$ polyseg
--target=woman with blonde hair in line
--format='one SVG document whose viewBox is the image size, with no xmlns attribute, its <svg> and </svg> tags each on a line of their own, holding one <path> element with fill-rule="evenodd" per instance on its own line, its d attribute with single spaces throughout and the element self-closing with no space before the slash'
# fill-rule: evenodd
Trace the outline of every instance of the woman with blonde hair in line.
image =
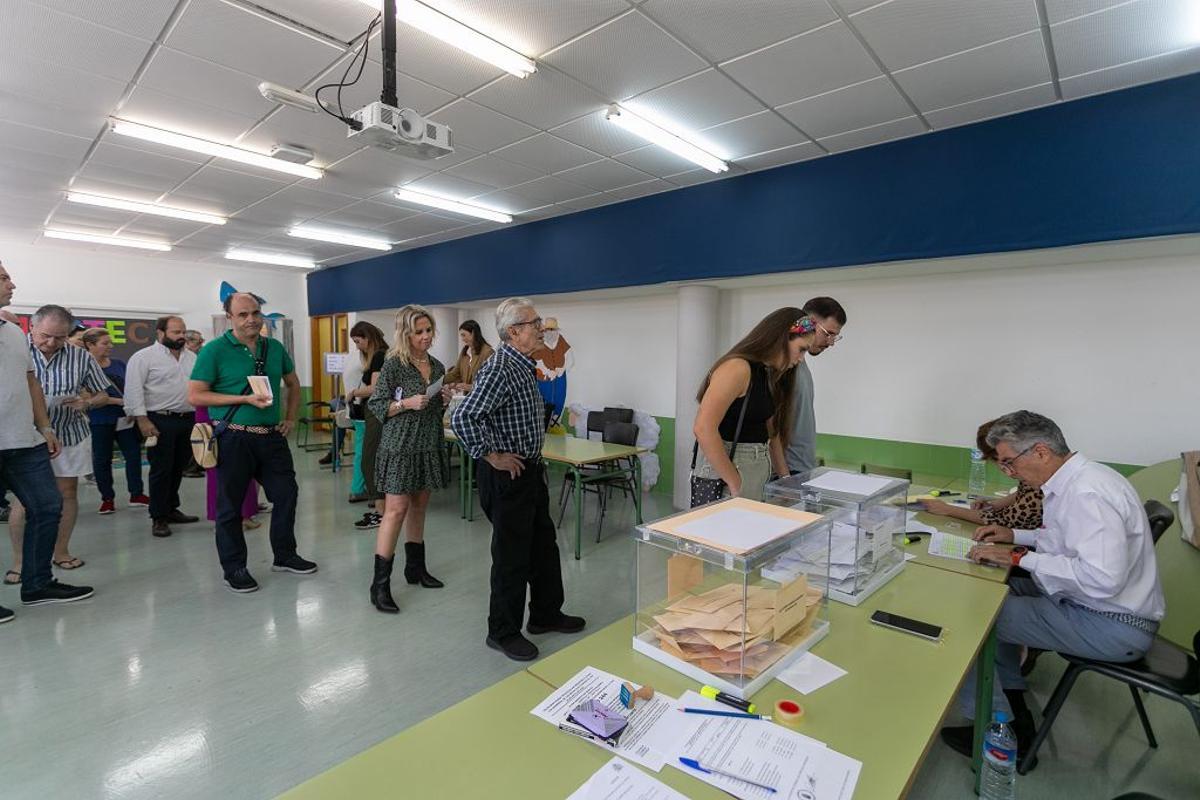
<svg viewBox="0 0 1200 800">
<path fill-rule="evenodd" d="M 430 395 L 427 390 L 445 376 L 445 367 L 429 353 L 436 330 L 432 314 L 422 306 L 408 305 L 397 312 L 395 338 L 368 402 L 368 411 L 384 424 L 375 465 L 377 490 L 385 493 L 384 515 L 377 534 L 370 598 L 373 605 L 383 613 L 398 613 L 398 608 L 391 594 L 390 580 L 397 542 L 402 526 L 405 533 L 405 580 L 426 588 L 441 588 L 444 584 L 429 573 L 425 565 L 424 522 L 431 491 L 446 486 L 446 453 L 443 440 L 442 418 L 448 387 Z"/>
</svg>

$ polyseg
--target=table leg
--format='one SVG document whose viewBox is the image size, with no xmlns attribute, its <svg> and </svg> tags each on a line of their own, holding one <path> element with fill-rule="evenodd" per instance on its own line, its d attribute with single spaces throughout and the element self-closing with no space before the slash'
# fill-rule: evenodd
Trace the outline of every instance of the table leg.
<svg viewBox="0 0 1200 800">
<path fill-rule="evenodd" d="M 462 447 L 455 441 L 453 445 L 458 454 L 460 463 L 460 473 L 458 477 L 458 485 L 460 505 L 460 518 L 466 519 L 466 482 L 467 478 L 466 471 L 467 467 L 465 453 Z"/>
<path fill-rule="evenodd" d="M 467 486 L 465 499 L 467 512 L 467 518 L 469 522 L 473 522 L 474 516 L 474 459 L 464 450 L 464 459 L 466 463 L 467 479 Z"/>
<path fill-rule="evenodd" d="M 981 647 L 977 660 L 977 676 L 972 764 L 975 775 L 975 794 L 979 795 L 982 775 L 982 757 L 984 737 L 987 728 L 991 721 L 993 696 L 994 665 L 997 642 L 994 625 Z"/>
<path fill-rule="evenodd" d="M 634 495 L 636 511 L 636 518 L 639 525 L 643 523 L 642 502 L 642 469 L 639 456 L 633 456 L 634 471 Z"/>
<path fill-rule="evenodd" d="M 583 512 L 582 501 L 582 475 L 579 469 L 576 465 L 571 465 L 570 468 L 573 478 L 573 482 L 574 486 L 573 491 L 575 507 L 575 560 L 581 560 L 581 536 Z"/>
</svg>

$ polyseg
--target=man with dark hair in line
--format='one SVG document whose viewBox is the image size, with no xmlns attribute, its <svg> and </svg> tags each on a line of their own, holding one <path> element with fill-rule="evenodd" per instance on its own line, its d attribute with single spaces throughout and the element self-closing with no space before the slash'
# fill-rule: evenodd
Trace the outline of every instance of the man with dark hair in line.
<svg viewBox="0 0 1200 800">
<path fill-rule="evenodd" d="M 261 485 L 273 507 L 269 537 L 274 557 L 271 571 L 309 574 L 317 572 L 318 564 L 298 556 L 294 529 L 298 489 L 287 437 L 295 424 L 300 398 L 300 385 L 292 358 L 280 342 L 261 335 L 263 317 L 258 299 L 250 293 L 233 293 L 225 299 L 224 306 L 231 329 L 207 344 L 198 356 L 189 385 L 190 403 L 208 408 L 214 423 L 228 423 L 219 440 L 219 454 L 216 543 L 226 585 L 235 593 L 255 592 L 260 586 L 247 570 L 247 553 L 241 509 L 251 478 Z M 254 392 L 250 377 L 265 377 L 270 394 Z M 286 414 L 280 419 L 280 382 L 288 388 Z"/>
<path fill-rule="evenodd" d="M 62 514 L 63 503 L 50 462 L 60 456 L 61 447 L 49 417 L 41 384 L 36 375 L 28 340 L 7 314 L 0 314 L 0 414 L 0 480 L 21 503 L 26 521 L 22 545 L 21 600 L 24 605 L 71 602 L 92 596 L 93 588 L 84 586 L 74 587 L 54 581 L 51 565 Z M 9 305 L 16 285 L 0 262 L 0 307 Z M 10 621 L 14 615 L 11 610 L 0 607 L 0 623 Z"/>
<path fill-rule="evenodd" d="M 149 483 L 151 530 L 153 536 L 161 538 L 172 535 L 170 523 L 185 524 L 197 522 L 199 517 L 182 513 L 179 490 L 183 474 L 191 458 L 190 436 L 195 420 L 195 409 L 188 401 L 188 381 L 196 360 L 195 354 L 186 348 L 184 339 L 185 323 L 179 316 L 161 316 L 156 323 L 156 343 L 133 354 L 127 365 L 125 400 L 126 413 L 135 418 L 146 444 L 150 464 Z"/>
<path fill-rule="evenodd" d="M 818 465 L 816 450 L 816 432 L 814 401 L 815 395 L 812 375 L 804 358 L 796 367 L 792 431 L 785 457 L 790 474 L 807 473 Z M 816 334 L 805 355 L 816 357 L 842 339 L 841 332 L 847 321 L 846 312 L 839 302 L 832 298 L 823 296 L 810 299 L 803 307 L 803 311 L 816 325 Z"/>
</svg>

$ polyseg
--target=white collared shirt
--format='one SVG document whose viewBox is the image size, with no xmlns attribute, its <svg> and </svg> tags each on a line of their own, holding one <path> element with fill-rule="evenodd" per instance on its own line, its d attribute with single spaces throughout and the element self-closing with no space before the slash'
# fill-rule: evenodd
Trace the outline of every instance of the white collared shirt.
<svg viewBox="0 0 1200 800">
<path fill-rule="evenodd" d="M 1160 620 L 1165 614 L 1165 600 L 1159 580 L 1149 522 L 1141 501 L 1131 484 L 1113 469 L 1075 453 L 1042 486 L 1044 496 L 1043 527 L 1036 531 L 1014 531 L 1015 543 L 1038 548 L 1022 558 L 1021 565 L 1047 595 L 1059 595 L 1096 610 L 1132 614 L 1145 619 Z"/>
<path fill-rule="evenodd" d="M 18 449 L 34 447 L 44 443 L 44 438 L 35 428 L 28 377 L 35 370 L 27 341 L 19 326 L 0 320 L 0 421 L 0 450 Z"/>
<path fill-rule="evenodd" d="M 189 378 L 197 356 L 185 347 L 180 350 L 178 359 L 160 341 L 133 354 L 128 363 L 125 384 L 124 405 L 127 416 L 144 416 L 149 412 L 191 412 L 195 409 L 187 400 Z"/>
</svg>

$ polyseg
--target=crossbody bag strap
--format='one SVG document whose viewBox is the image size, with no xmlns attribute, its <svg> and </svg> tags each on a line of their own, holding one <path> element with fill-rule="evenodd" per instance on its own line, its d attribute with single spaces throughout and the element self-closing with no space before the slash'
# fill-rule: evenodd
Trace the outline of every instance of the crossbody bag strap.
<svg viewBox="0 0 1200 800">
<path fill-rule="evenodd" d="M 259 356 L 256 361 L 262 361 L 264 372 L 266 368 L 266 359 L 269 354 L 269 350 L 265 345 L 265 338 L 260 336 L 257 348 L 259 352 Z M 233 404 L 221 419 L 222 422 L 229 424 L 242 404 Z M 247 379 L 246 385 L 239 395 L 248 395 L 251 391 L 251 387 Z"/>
<path fill-rule="evenodd" d="M 754 383 L 754 370 L 752 365 L 751 370 L 750 378 L 745 395 L 741 398 L 742 402 L 735 430 L 735 435 L 728 455 L 731 463 L 736 452 L 738 440 L 740 436 L 749 399 Z M 693 444 L 693 451 L 691 465 L 691 469 L 695 469 L 696 462 L 698 454 L 698 440 Z"/>
</svg>

